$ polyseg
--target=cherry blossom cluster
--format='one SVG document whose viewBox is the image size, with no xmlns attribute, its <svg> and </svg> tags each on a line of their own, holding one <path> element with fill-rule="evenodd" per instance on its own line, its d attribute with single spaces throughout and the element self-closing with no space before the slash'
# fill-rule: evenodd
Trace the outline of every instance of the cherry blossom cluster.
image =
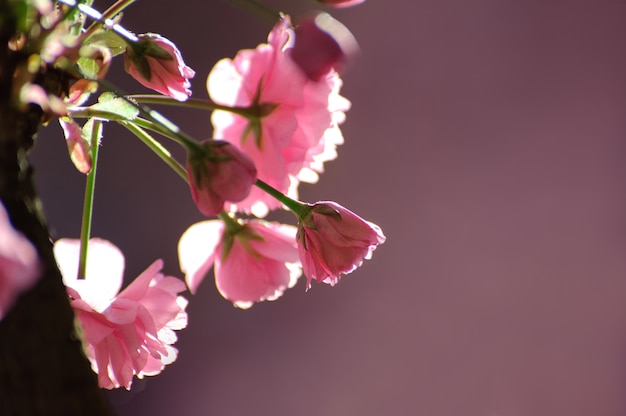
<svg viewBox="0 0 626 416">
<path fill-rule="evenodd" d="M 80 238 L 56 240 L 54 251 L 71 304 L 82 327 L 86 353 L 102 388 L 131 387 L 133 378 L 157 374 L 177 357 L 175 331 L 187 326 L 186 299 L 180 295 L 187 287 L 193 294 L 212 269 L 219 294 L 239 308 L 248 308 L 257 302 L 277 299 L 304 274 L 308 290 L 314 281 L 334 285 L 362 264 L 385 239 L 382 229 L 335 202 L 326 200 L 311 204 L 297 200 L 300 182 L 316 183 L 325 163 L 334 159 L 344 139 L 340 128 L 352 103 L 340 95 L 342 71 L 359 49 L 349 30 L 325 12 L 301 18 L 295 26 L 288 15 L 277 13 L 267 40 L 253 49 L 242 49 L 232 58 L 220 59 L 208 73 L 206 84 L 209 99 L 191 98 L 191 81 L 196 75 L 173 42 L 155 33 L 134 34 L 120 25 L 121 13 L 132 1 L 119 0 L 102 13 L 80 2 L 61 0 L 55 8 L 51 1 L 30 1 L 30 29 L 13 46 L 16 50 L 38 48 L 41 70 L 57 70 L 70 80 L 67 91 L 51 91 L 25 76 L 18 94 L 20 103 L 41 106 L 46 121 L 57 117 L 65 137 L 71 160 L 79 171 L 87 175 L 83 227 Z M 161 274 L 162 260 L 157 260 L 122 291 L 124 256 L 113 243 L 89 236 L 98 149 L 105 121 L 122 124 L 188 183 L 192 200 L 207 220 L 191 225 L 180 237 L 178 255 L 185 281 Z M 11 306 L 19 294 L 34 285 L 40 273 L 36 253 L 30 242 L 13 229 L 7 216 L 0 209 L 0 318 Z M 173 105 L 207 109 L 207 128 L 212 125 L 212 139 L 199 142 L 147 105 Z M 112 58 L 122 54 L 126 72 L 144 86 L 160 94 L 128 95 L 111 86 L 105 79 Z M 267 221 L 262 218 L 274 209 L 287 209 L 296 216 L 296 226 Z M 183 147 L 188 155 L 184 165 L 176 161 L 161 142 L 163 138 Z M 364 1 L 318 0 L 328 7 L 349 7 Z"/>
</svg>

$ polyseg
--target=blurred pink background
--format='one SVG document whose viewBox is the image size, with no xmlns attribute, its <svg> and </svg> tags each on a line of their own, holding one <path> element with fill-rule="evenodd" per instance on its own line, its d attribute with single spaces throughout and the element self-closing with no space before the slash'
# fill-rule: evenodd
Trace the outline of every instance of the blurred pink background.
<svg viewBox="0 0 626 416">
<path fill-rule="evenodd" d="M 303 200 L 334 199 L 382 227 L 388 239 L 363 266 L 333 288 L 317 284 L 305 294 L 303 281 L 277 301 L 261 303 L 246 311 L 236 309 L 216 292 L 211 275 L 189 301 L 189 328 L 179 333 L 179 359 L 158 376 L 134 382 L 132 390 L 108 394 L 119 415 L 221 415 L 375 416 L 382 415 L 477 416 L 626 415 L 626 191 L 626 0 L 421 0 L 369 0 L 365 5 L 332 13 L 356 35 L 363 53 L 345 75 L 343 93 L 354 104 L 342 129 L 347 140 L 317 186 L 300 186 Z M 182 181 L 126 131 L 107 124 L 100 159 L 93 234 L 111 240 L 126 252 L 128 280 L 160 256 L 165 260 L 167 274 L 181 276 L 176 255 L 177 240 L 187 226 L 202 219 Z M 187 63 L 198 72 L 193 84 L 194 97 L 206 98 L 205 79 L 215 61 L 265 41 L 270 25 L 223 2 L 143 0 L 129 9 L 123 23 L 134 32 L 160 32 L 179 46 Z M 46 127 L 32 156 L 48 218 L 56 236 L 78 237 L 84 178 L 71 166 L 58 125 Z M 208 112 L 163 110 L 198 140 L 211 136 Z M 267 3 L 299 17 L 318 7 L 313 1 L 277 0 Z M 128 91 L 141 92 L 143 88 L 124 75 L 119 61 L 114 69 L 116 83 Z"/>
</svg>

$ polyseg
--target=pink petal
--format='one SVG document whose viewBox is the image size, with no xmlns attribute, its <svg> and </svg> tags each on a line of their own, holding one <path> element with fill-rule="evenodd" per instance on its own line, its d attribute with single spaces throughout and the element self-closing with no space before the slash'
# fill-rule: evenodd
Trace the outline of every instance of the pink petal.
<svg viewBox="0 0 626 416">
<path fill-rule="evenodd" d="M 117 246 L 106 240 L 97 238 L 89 240 L 86 274 L 86 278 L 78 279 L 78 268 L 80 245 L 80 239 L 61 239 L 56 241 L 54 245 L 54 254 L 63 276 L 63 281 L 65 285 L 76 290 L 84 300 L 96 310 L 102 312 L 117 294 L 123 282 L 124 256 Z"/>
<path fill-rule="evenodd" d="M 231 300 L 238 308 L 249 308 L 255 302 L 278 299 L 287 288 L 293 287 L 302 272 L 298 266 L 298 253 L 295 241 L 296 227 L 254 220 L 250 220 L 244 224 L 261 239 L 254 239 L 242 234 L 236 236 L 231 249 L 225 260 L 217 257 L 215 267 L 215 278 L 218 291 L 227 299 Z"/>
<path fill-rule="evenodd" d="M 103 313 L 108 321 L 115 325 L 132 325 L 136 319 L 139 303 L 135 301 L 117 297 Z"/>
<path fill-rule="evenodd" d="M 94 345 L 100 344 L 104 339 L 112 334 L 114 330 L 113 326 L 109 324 L 107 320 L 100 313 L 93 311 L 88 312 L 83 310 L 76 310 L 77 308 L 76 301 L 72 302 L 72 306 L 76 311 L 77 318 L 78 318 L 88 343 Z"/>
<path fill-rule="evenodd" d="M 217 248 L 221 240 L 223 231 L 223 222 L 216 220 L 210 220 L 197 223 L 188 228 L 183 234 L 179 240 L 178 251 L 180 267 L 185 275 L 185 279 L 191 292 L 195 293 L 198 287 L 212 267 Z"/>
<path fill-rule="evenodd" d="M 118 295 L 119 298 L 123 298 L 138 301 L 144 296 L 151 282 L 155 277 L 160 276 L 160 272 L 163 266 L 163 261 L 159 259 L 154 262 L 146 269 L 126 288 Z"/>
</svg>

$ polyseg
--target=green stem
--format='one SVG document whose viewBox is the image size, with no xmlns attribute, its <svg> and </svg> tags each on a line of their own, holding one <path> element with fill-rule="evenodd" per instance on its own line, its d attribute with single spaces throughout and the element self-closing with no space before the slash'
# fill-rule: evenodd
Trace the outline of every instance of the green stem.
<svg viewBox="0 0 626 416">
<path fill-rule="evenodd" d="M 290 198 L 284 194 L 263 181 L 257 178 L 255 185 L 259 188 L 273 197 L 279 201 L 288 208 L 300 219 L 310 210 L 310 206 Z"/>
<path fill-rule="evenodd" d="M 168 130 L 165 130 L 158 125 L 153 122 L 152 121 L 140 118 L 135 118 L 137 119 L 132 120 L 132 123 L 141 128 L 147 130 L 157 133 L 181 145 L 179 138 L 175 135 L 171 134 Z"/>
<path fill-rule="evenodd" d="M 268 23 L 275 24 L 280 17 L 281 17 L 281 13 L 276 11 L 264 4 L 258 1 L 254 0 L 226 0 L 249 12 L 267 21 Z"/>
<path fill-rule="evenodd" d="M 74 0 L 57 0 L 57 1 L 73 8 L 75 8 L 93 20 L 108 27 L 123 38 L 131 42 L 136 42 L 137 38 L 135 35 L 110 19 L 105 19 L 99 11 L 85 4 L 78 3 Z"/>
<path fill-rule="evenodd" d="M 118 122 L 129 121 L 128 117 L 122 116 L 116 113 L 100 110 L 95 110 L 90 107 L 73 107 L 68 109 L 68 116 L 74 119 L 79 118 L 88 118 L 86 119 L 94 118 L 109 121 L 114 121 Z M 181 141 L 179 136 L 175 134 L 155 123 L 149 120 L 140 118 L 133 119 L 132 123 L 142 128 L 158 133 L 167 138 L 185 147 L 186 143 Z M 195 147 L 200 145 L 194 143 Z"/>
<path fill-rule="evenodd" d="M 141 140 L 141 141 L 171 168 L 186 182 L 189 182 L 185 168 L 178 163 L 172 156 L 169 151 L 165 148 L 147 132 L 132 122 L 124 121 L 118 122 Z"/>
<path fill-rule="evenodd" d="M 91 79 L 91 80 L 99 83 L 105 90 L 113 93 L 120 98 L 136 107 L 142 115 L 166 131 L 169 131 L 172 135 L 176 137 L 179 143 L 188 150 L 197 150 L 199 145 L 195 140 L 185 133 L 174 123 L 158 112 L 151 109 L 147 106 L 129 99 L 127 94 L 115 87 L 111 84 L 104 80 L 99 80 Z"/>
<path fill-rule="evenodd" d="M 73 107 L 68 109 L 68 116 L 75 119 L 78 118 L 94 118 L 107 121 L 118 121 L 116 122 L 128 121 L 128 117 L 120 115 L 116 113 L 103 110 L 95 110 L 90 107 Z M 179 135 L 173 133 L 168 129 L 163 128 L 162 126 L 149 120 L 137 118 L 133 120 L 133 123 L 139 126 L 156 132 L 180 144 L 188 149 L 191 146 L 195 148 L 199 146 L 194 140 L 191 144 L 182 140 Z"/>
<path fill-rule="evenodd" d="M 252 109 L 248 107 L 232 107 L 218 104 L 209 100 L 197 99 L 191 98 L 185 101 L 179 101 L 167 96 L 151 94 L 134 94 L 127 97 L 140 103 L 147 104 L 157 104 L 174 106 L 192 108 L 211 111 L 216 110 L 220 110 L 229 112 L 240 115 L 247 118 L 255 117 L 256 115 Z"/>
<path fill-rule="evenodd" d="M 120 121 L 127 120 L 129 117 L 122 116 L 116 113 L 111 112 L 102 110 L 95 110 L 90 107 L 72 107 L 68 109 L 68 116 L 72 118 L 95 118 L 108 121 Z"/>
<path fill-rule="evenodd" d="M 95 120 L 92 129 L 91 144 L 91 149 L 92 165 L 91 170 L 87 176 L 83 209 L 80 239 L 80 247 L 78 273 L 77 279 L 85 279 L 87 262 L 88 246 L 91 230 L 93 207 L 93 202 L 95 191 L 95 184 L 97 168 L 97 164 L 99 149 L 99 142 L 102 132 L 102 121 Z"/>
<path fill-rule="evenodd" d="M 104 11 L 101 16 L 102 21 L 98 20 L 94 21 L 87 29 L 83 35 L 85 39 L 92 34 L 96 30 L 100 24 L 104 24 L 108 19 L 111 19 L 121 12 L 137 0 L 119 0 Z"/>
</svg>

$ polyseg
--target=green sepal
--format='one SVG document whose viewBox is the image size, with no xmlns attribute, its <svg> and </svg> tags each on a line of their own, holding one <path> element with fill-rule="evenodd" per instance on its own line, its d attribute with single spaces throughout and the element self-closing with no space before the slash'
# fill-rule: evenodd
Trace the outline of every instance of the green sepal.
<svg viewBox="0 0 626 416">
<path fill-rule="evenodd" d="M 145 80 L 150 81 L 151 79 L 151 70 L 148 62 L 146 58 L 144 49 L 141 47 L 140 42 L 129 42 L 126 51 L 127 57 L 129 61 L 135 66 L 140 74 Z M 125 63 L 126 69 L 128 71 L 129 62 Z"/>
<path fill-rule="evenodd" d="M 331 206 L 324 204 L 317 204 L 319 205 L 314 205 L 312 208 L 315 213 L 323 215 L 332 216 L 336 217 L 341 218 L 341 213 Z"/>
<path fill-rule="evenodd" d="M 255 143 L 260 150 L 262 150 L 262 132 L 261 123 L 259 118 L 253 117 L 249 119 L 249 122 L 244 131 L 241 139 L 242 145 L 247 140 L 248 136 L 252 134 L 254 137 Z"/>
<path fill-rule="evenodd" d="M 222 244 L 221 261 L 224 262 L 229 254 L 234 242 L 235 236 L 235 234 L 227 232 L 225 232 L 222 238 Z"/>
<path fill-rule="evenodd" d="M 147 38 L 141 40 L 138 42 L 146 42 L 145 51 L 145 55 L 158 59 L 163 60 L 175 60 L 171 53 L 166 50 L 158 45 L 152 40 Z"/>
</svg>

